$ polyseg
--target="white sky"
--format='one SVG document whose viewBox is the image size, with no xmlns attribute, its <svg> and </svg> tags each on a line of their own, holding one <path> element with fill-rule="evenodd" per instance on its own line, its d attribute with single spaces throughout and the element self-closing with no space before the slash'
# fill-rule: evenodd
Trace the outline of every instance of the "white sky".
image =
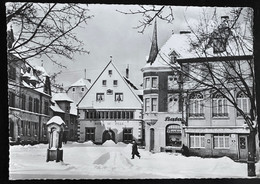
<svg viewBox="0 0 260 184">
<path fill-rule="evenodd" d="M 138 25 L 140 19 L 140 15 L 125 15 L 118 12 L 115 10 L 128 11 L 126 10 L 137 8 L 137 5 L 106 5 L 95 4 L 89 5 L 90 13 L 95 16 L 89 21 L 86 27 L 77 29 L 76 31 L 78 38 L 84 42 L 84 48 L 90 52 L 90 54 L 78 55 L 75 54 L 74 61 L 60 61 L 67 66 L 67 69 L 59 67 L 47 61 L 43 58 L 40 59 L 44 61 L 43 66 L 50 75 L 59 71 L 62 70 L 62 74 L 57 77 L 56 82 L 68 86 L 71 84 L 84 77 L 84 68 L 87 72 L 86 77 L 91 79 L 93 82 L 110 60 L 110 56 L 113 56 L 113 61 L 122 74 L 125 75 L 125 70 L 128 63 L 130 68 L 129 75 L 130 80 L 139 88 L 142 81 L 142 75 L 141 68 L 146 64 L 146 58 L 149 54 L 151 43 L 151 39 L 153 31 L 153 25 L 147 28 L 143 34 L 137 32 L 138 30 L 132 28 Z M 188 21 L 194 23 L 197 19 L 203 7 L 173 7 L 174 19 L 173 23 L 169 24 L 158 19 L 157 20 L 158 42 L 159 49 L 163 45 L 172 34 L 172 29 L 176 34 L 181 30 L 187 30 L 187 25 L 183 15 L 185 15 Z"/>
</svg>

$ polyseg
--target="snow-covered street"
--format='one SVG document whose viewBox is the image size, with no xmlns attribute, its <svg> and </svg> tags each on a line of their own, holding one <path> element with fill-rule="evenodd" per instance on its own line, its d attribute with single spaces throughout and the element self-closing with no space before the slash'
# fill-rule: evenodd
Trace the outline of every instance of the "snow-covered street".
<svg viewBox="0 0 260 184">
<path fill-rule="evenodd" d="M 63 158 L 64 162 L 46 162 L 47 150 L 47 145 L 41 144 L 32 146 L 28 145 L 24 146 L 10 146 L 10 165 L 9 169 L 10 175 L 10 180 L 21 179 L 123 179 L 166 178 L 247 178 L 247 164 L 235 162 L 227 157 L 217 158 L 185 157 L 179 154 L 162 152 L 153 154 L 143 149 L 138 149 L 141 155 L 141 159 L 137 158 L 131 160 L 131 144 L 125 144 L 120 142 L 116 144 L 110 140 L 101 145 L 95 145 L 91 142 L 81 143 L 75 143 L 69 142 L 63 146 Z M 256 172 L 258 179 L 260 176 L 260 165 L 259 161 L 256 165 Z"/>
</svg>

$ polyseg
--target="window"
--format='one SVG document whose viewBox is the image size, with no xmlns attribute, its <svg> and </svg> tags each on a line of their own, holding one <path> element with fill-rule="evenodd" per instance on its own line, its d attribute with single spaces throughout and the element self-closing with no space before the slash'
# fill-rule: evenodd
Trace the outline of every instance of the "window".
<svg viewBox="0 0 260 184">
<path fill-rule="evenodd" d="M 133 138 L 132 132 L 132 128 L 124 128 L 123 131 L 123 142 L 131 142 Z"/>
<path fill-rule="evenodd" d="M 152 77 L 152 85 L 151 83 L 152 87 L 153 88 L 158 88 L 158 77 Z"/>
<path fill-rule="evenodd" d="M 66 107 L 66 112 L 70 112 L 70 106 L 68 104 Z"/>
<path fill-rule="evenodd" d="M 73 86 L 72 91 L 73 92 L 75 92 L 75 88 Z"/>
<path fill-rule="evenodd" d="M 102 80 L 102 86 L 106 86 L 107 85 L 107 81 L 106 80 Z"/>
<path fill-rule="evenodd" d="M 215 134 L 214 137 L 214 148 L 229 148 L 229 136 L 230 138 L 229 134 Z"/>
<path fill-rule="evenodd" d="M 8 76 L 10 79 L 15 80 L 16 80 L 16 68 L 15 67 L 10 65 Z"/>
<path fill-rule="evenodd" d="M 123 93 L 115 93 L 115 101 L 119 101 L 117 102 L 122 101 L 123 101 Z"/>
<path fill-rule="evenodd" d="M 190 134 L 190 147 L 193 148 L 205 148 L 205 134 Z"/>
<path fill-rule="evenodd" d="M 179 112 L 179 99 L 178 94 L 168 94 L 168 112 Z"/>
<path fill-rule="evenodd" d="M 112 70 L 108 70 L 108 73 L 111 77 L 112 73 Z"/>
<path fill-rule="evenodd" d="M 213 101 L 212 99 L 213 105 L 212 103 L 213 107 L 213 117 L 227 117 L 228 115 L 227 103 L 227 99 L 226 99 L 219 93 L 215 93 L 213 96 Z"/>
<path fill-rule="evenodd" d="M 184 64 L 182 70 L 183 70 L 182 73 L 183 77 L 183 81 L 189 81 L 190 79 L 189 75 L 190 71 L 190 67 L 188 62 L 187 64 Z"/>
<path fill-rule="evenodd" d="M 33 111 L 32 107 L 33 103 L 32 100 L 33 102 L 32 97 L 29 97 L 29 111 Z"/>
<path fill-rule="evenodd" d="M 95 128 L 86 128 L 85 131 L 85 141 L 91 141 L 89 140 L 94 141 L 95 141 Z"/>
<path fill-rule="evenodd" d="M 174 75 L 169 75 L 168 78 L 168 89 L 170 90 L 174 89 L 178 89 L 179 88 L 178 81 L 178 77 L 175 73 Z"/>
<path fill-rule="evenodd" d="M 182 145 L 182 137 L 181 130 L 182 132 L 180 125 L 176 124 L 171 124 L 166 126 L 166 146 L 181 147 Z"/>
<path fill-rule="evenodd" d="M 204 117 L 204 112 L 203 95 L 200 93 L 192 93 L 189 98 L 190 102 L 189 103 L 189 117 Z"/>
<path fill-rule="evenodd" d="M 152 107 L 151 111 L 153 112 L 157 112 L 157 98 L 152 98 L 151 101 L 152 102 L 151 107 Z"/>
<path fill-rule="evenodd" d="M 226 47 L 227 39 L 223 38 L 221 38 L 221 36 L 219 37 L 215 37 L 213 40 L 213 52 L 216 53 L 220 53 L 226 51 Z"/>
<path fill-rule="evenodd" d="M 145 112 L 150 112 L 150 98 L 145 98 Z"/>
<path fill-rule="evenodd" d="M 84 89 L 82 86 L 81 91 L 84 92 L 85 88 Z"/>
<path fill-rule="evenodd" d="M 15 107 L 15 93 L 11 92 L 9 92 L 9 106 L 11 107 Z"/>
<path fill-rule="evenodd" d="M 21 106 L 22 104 L 22 109 L 25 110 L 26 108 L 26 95 L 24 94 L 23 93 L 21 99 L 22 97 L 22 103 Z"/>
<path fill-rule="evenodd" d="M 250 112 L 250 101 L 249 99 L 243 92 L 239 92 L 237 95 L 237 102 L 238 106 L 245 114 L 249 114 Z M 241 116 L 241 114 L 238 110 L 237 112 L 237 116 Z"/>
<path fill-rule="evenodd" d="M 150 88 L 151 84 L 150 83 L 150 77 L 145 77 L 144 80 L 144 89 L 146 89 Z"/>
<path fill-rule="evenodd" d="M 49 104 L 47 100 L 45 100 L 44 103 L 44 114 L 48 115 L 49 113 Z"/>
<path fill-rule="evenodd" d="M 116 86 L 118 85 L 118 80 L 113 80 L 113 85 Z"/>
<path fill-rule="evenodd" d="M 34 112 L 39 113 L 39 99 L 35 98 L 34 99 Z"/>
<path fill-rule="evenodd" d="M 97 93 L 96 96 L 96 101 L 104 101 L 104 93 Z"/>
</svg>

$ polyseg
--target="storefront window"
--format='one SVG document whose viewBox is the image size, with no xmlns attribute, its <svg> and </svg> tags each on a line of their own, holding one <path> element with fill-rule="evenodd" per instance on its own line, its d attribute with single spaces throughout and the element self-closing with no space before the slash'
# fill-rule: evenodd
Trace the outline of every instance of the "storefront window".
<svg viewBox="0 0 260 184">
<path fill-rule="evenodd" d="M 123 141 L 126 142 L 131 142 L 133 138 L 132 132 L 132 128 L 124 128 L 123 131 Z"/>
<path fill-rule="evenodd" d="M 180 125 L 175 124 L 171 124 L 166 127 L 166 146 L 181 147 L 182 145 L 182 138 L 181 129 Z"/>
<path fill-rule="evenodd" d="M 205 134 L 201 134 L 197 133 L 199 134 L 190 134 L 190 147 L 193 148 L 205 148 Z"/>
<path fill-rule="evenodd" d="M 85 140 L 88 141 L 90 140 L 93 141 L 95 140 L 95 128 L 86 128 L 85 131 Z"/>
<path fill-rule="evenodd" d="M 214 148 L 229 148 L 229 136 L 230 138 L 229 134 L 215 134 L 214 137 Z"/>
</svg>

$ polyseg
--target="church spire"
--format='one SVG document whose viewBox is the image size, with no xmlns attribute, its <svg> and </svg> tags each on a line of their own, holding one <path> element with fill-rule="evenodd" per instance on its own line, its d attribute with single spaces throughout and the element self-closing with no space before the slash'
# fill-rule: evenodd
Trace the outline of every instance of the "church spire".
<svg viewBox="0 0 260 184">
<path fill-rule="evenodd" d="M 152 64 L 155 60 L 157 56 L 158 52 L 157 36 L 157 23 L 155 18 L 155 20 L 154 29 L 153 34 L 151 47 L 149 57 L 147 61 L 148 64 L 149 62 L 152 66 Z"/>
</svg>

